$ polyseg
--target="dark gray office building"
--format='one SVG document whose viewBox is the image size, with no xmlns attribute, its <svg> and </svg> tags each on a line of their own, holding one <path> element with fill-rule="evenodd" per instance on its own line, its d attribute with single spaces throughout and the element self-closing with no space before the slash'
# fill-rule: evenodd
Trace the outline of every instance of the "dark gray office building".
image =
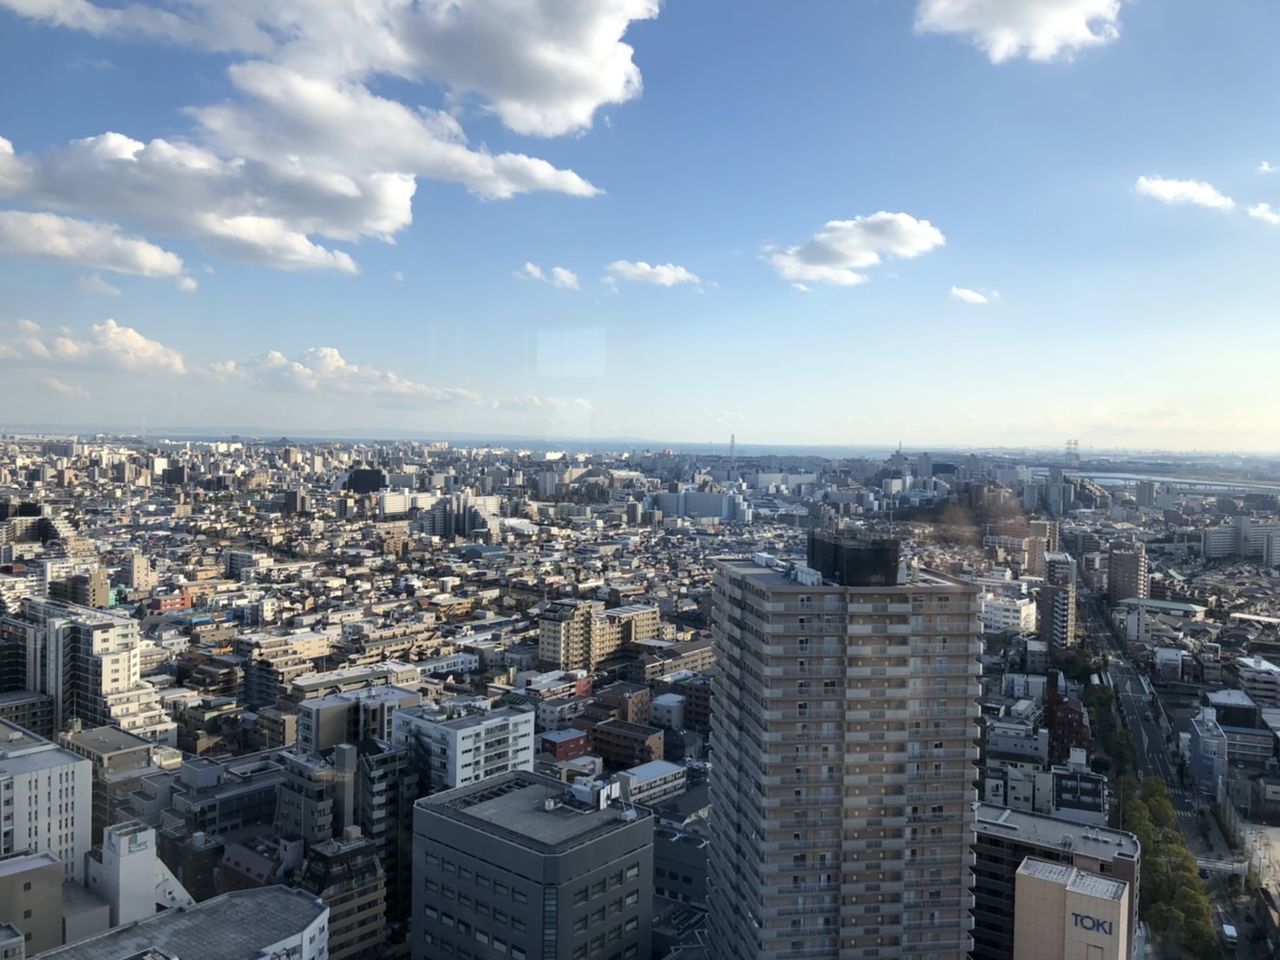
<svg viewBox="0 0 1280 960">
<path fill-rule="evenodd" d="M 413 960 L 464 957 L 515 960 L 646 960 L 650 956 L 653 879 L 653 819 L 647 811 L 621 804 L 615 784 L 580 784 L 569 787 L 555 779 L 520 770 L 421 799 L 414 808 L 411 938 Z"/>
<path fill-rule="evenodd" d="M 1095 875 L 1130 884 L 1130 931 L 1137 929 L 1141 850 L 1137 837 L 1128 832 L 1072 822 L 1025 811 L 1019 811 L 980 802 L 974 806 L 975 816 L 974 866 L 975 894 L 972 960 L 1014 960 L 1013 941 L 1017 871 L 1027 857 L 1070 865 Z M 1120 956 L 1127 958 L 1134 956 L 1132 931 L 1128 943 L 1121 945 Z"/>
</svg>

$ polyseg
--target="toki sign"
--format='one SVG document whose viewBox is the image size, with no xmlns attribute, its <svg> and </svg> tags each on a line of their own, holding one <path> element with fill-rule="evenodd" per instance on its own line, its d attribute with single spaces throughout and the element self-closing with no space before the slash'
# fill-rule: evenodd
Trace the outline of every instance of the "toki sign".
<svg viewBox="0 0 1280 960">
<path fill-rule="evenodd" d="M 1105 920 L 1088 915 L 1072 912 L 1074 926 L 1092 932 L 1098 932 L 1109 936 L 1113 935 L 1113 921 Z"/>
</svg>

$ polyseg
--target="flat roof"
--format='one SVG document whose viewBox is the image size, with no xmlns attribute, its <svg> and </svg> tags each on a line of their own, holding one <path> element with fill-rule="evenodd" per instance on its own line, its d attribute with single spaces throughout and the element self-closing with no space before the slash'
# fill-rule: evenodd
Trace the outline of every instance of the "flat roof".
<svg viewBox="0 0 1280 960">
<path fill-rule="evenodd" d="M 1128 886 L 1125 882 L 1089 873 L 1068 864 L 1048 862 L 1032 857 L 1026 857 L 1019 868 L 1017 874 L 1063 885 L 1068 891 L 1100 899 L 1119 901 L 1123 899 Z"/>
<path fill-rule="evenodd" d="M 1269 673 L 1280 673 L 1280 667 L 1268 660 L 1260 656 L 1237 657 L 1236 662 L 1237 666 L 1241 666 L 1251 670 Z"/>
<path fill-rule="evenodd" d="M 582 738 L 586 738 L 589 735 L 584 731 L 573 728 L 560 730 L 545 731 L 537 735 L 543 740 L 549 740 L 556 743 L 572 741 Z"/>
<path fill-rule="evenodd" d="M 1025 811 L 1021 811 L 986 803 L 978 802 L 974 805 L 976 831 L 977 835 L 1019 840 L 1025 843 L 1058 849 L 1066 849 L 1102 860 L 1125 859 L 1138 859 L 1141 849 L 1137 836 L 1130 833 L 1105 827 L 1092 826 Z"/>
<path fill-rule="evenodd" d="M 421 799 L 415 805 L 421 809 L 542 853 L 560 853 L 630 825 L 618 808 L 610 806 L 603 809 L 588 808 L 571 801 L 567 785 L 555 779 L 526 771 L 517 771 Z M 650 816 L 646 811 L 635 810 L 637 820 Z M 547 810 L 547 801 L 559 801 L 558 805 Z"/>
<path fill-rule="evenodd" d="M 622 771 L 621 773 L 628 775 L 642 782 L 671 775 L 686 770 L 682 765 L 662 760 L 653 760 Z"/>
<path fill-rule="evenodd" d="M 68 736 L 68 742 L 89 751 L 100 754 L 105 754 L 144 747 L 148 749 L 156 745 L 152 742 L 115 726 L 102 726 L 83 730 Z"/>
<path fill-rule="evenodd" d="M 50 745 L 50 741 L 19 725 L 7 720 L 0 719 L 0 761 L 12 759 L 34 749 Z"/>
<path fill-rule="evenodd" d="M 1145 598 L 1131 597 L 1120 601 L 1120 605 L 1140 606 L 1163 610 L 1190 612 L 1206 612 L 1208 608 L 1200 605 L 1178 601 L 1173 601 Z"/>
<path fill-rule="evenodd" d="M 790 577 L 785 570 L 762 566 L 750 558 L 738 557 L 719 557 L 714 560 L 720 566 L 733 569 L 734 574 L 746 576 L 756 581 L 763 587 L 773 590 L 787 589 L 802 592 L 816 589 L 847 590 L 862 594 L 882 593 L 909 589 L 932 590 L 942 588 L 976 594 L 980 591 L 976 584 L 958 580 L 936 571 L 919 568 L 912 574 L 915 578 L 903 584 L 846 587 L 824 578 L 819 586 L 808 586 Z"/>
<path fill-rule="evenodd" d="M 1222 689 L 1220 690 L 1207 691 L 1205 695 L 1211 704 L 1216 706 L 1247 707 L 1251 708 L 1256 706 L 1255 702 L 1243 690 L 1233 689 Z"/>
<path fill-rule="evenodd" d="M 47 851 L 35 853 L 20 853 L 0 858 L 0 877 L 9 876 L 37 868 L 53 866 L 57 867 L 59 872 L 58 877 L 60 884 L 62 877 L 62 861 L 55 855 Z"/>
<path fill-rule="evenodd" d="M 276 885 L 227 893 L 189 907 L 178 907 L 78 943 L 42 953 L 40 957 L 61 960 L 126 960 L 152 949 L 159 949 L 182 960 L 256 960 L 266 948 L 302 931 L 328 910 L 322 901 L 302 891 Z"/>
</svg>

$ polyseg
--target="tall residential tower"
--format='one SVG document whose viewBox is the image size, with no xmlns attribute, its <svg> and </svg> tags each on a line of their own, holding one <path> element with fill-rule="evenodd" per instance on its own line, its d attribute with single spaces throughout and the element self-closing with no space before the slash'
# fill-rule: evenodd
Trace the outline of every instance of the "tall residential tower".
<svg viewBox="0 0 1280 960">
<path fill-rule="evenodd" d="M 907 568 L 896 540 L 857 540 L 811 533 L 807 565 L 783 564 L 767 556 L 718 562 L 713 601 L 716 662 L 711 741 L 714 844 L 709 866 L 713 950 L 719 958 L 931 957 L 963 960 L 971 946 L 974 772 L 980 646 L 977 589 L 933 573 Z"/>
</svg>

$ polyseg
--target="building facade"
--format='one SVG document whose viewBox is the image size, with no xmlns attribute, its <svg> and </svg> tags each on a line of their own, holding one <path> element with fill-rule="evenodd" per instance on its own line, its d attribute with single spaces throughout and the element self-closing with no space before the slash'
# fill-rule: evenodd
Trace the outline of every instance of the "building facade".
<svg viewBox="0 0 1280 960">
<path fill-rule="evenodd" d="M 54 854 L 61 862 L 67 879 L 83 880 L 84 857 L 91 847 L 92 806 L 92 775 L 90 762 L 13 724 L 0 721 L 0 841 L 0 856 L 25 852 Z"/>
<path fill-rule="evenodd" d="M 528 772 L 515 772 L 419 800 L 414 808 L 413 960 L 463 956 L 508 956 L 516 960 L 583 960 L 595 956 L 642 960 L 650 956 L 653 873 L 653 819 L 647 812 L 619 803 L 617 785 L 591 784 L 569 788 L 559 781 Z"/>
<path fill-rule="evenodd" d="M 782 569 L 768 557 L 719 561 L 713 592 L 713 628 L 717 646 L 711 744 L 716 761 L 711 776 L 713 846 L 709 865 L 711 942 L 715 957 L 792 958 L 851 956 L 964 958 L 970 947 L 972 813 L 980 645 L 977 588 L 929 573 L 907 571 L 896 541 L 852 541 L 811 533 L 808 565 Z"/>
</svg>

